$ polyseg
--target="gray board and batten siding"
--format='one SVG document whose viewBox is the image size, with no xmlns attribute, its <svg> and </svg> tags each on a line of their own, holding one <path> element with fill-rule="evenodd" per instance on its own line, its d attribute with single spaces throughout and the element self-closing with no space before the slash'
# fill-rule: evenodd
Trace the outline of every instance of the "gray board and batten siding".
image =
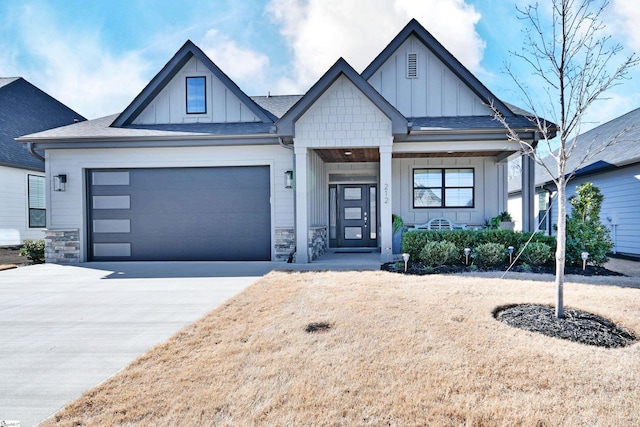
<svg viewBox="0 0 640 427">
<path fill-rule="evenodd" d="M 271 259 L 270 166 L 244 166 L 240 167 L 154 168 L 88 170 L 90 211 L 89 218 L 89 260 L 98 261 L 128 260 L 135 261 L 250 261 Z"/>
</svg>

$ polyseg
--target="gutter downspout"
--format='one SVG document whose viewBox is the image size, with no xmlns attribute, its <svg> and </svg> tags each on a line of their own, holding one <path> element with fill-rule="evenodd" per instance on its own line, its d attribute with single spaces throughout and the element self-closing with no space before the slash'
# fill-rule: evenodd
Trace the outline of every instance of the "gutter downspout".
<svg viewBox="0 0 640 427">
<path fill-rule="evenodd" d="M 293 170 L 294 179 L 293 200 L 294 204 L 293 208 L 294 220 L 294 236 L 297 236 L 297 215 L 296 210 L 297 212 L 296 205 L 297 202 L 296 197 L 295 185 L 296 169 L 296 162 L 294 149 L 293 144 L 285 144 L 280 136 L 278 137 L 278 141 L 281 146 L 286 149 L 291 150 L 292 154 L 293 166 L 292 170 Z M 293 252 L 290 253 L 288 258 L 287 263 L 292 263 L 294 255 L 297 251 L 297 247 L 294 245 Z"/>
<path fill-rule="evenodd" d="M 27 147 L 26 147 L 29 153 L 36 158 L 42 161 L 43 162 L 45 162 L 45 157 L 44 157 L 35 151 L 34 147 L 32 142 L 27 142 Z"/>
</svg>

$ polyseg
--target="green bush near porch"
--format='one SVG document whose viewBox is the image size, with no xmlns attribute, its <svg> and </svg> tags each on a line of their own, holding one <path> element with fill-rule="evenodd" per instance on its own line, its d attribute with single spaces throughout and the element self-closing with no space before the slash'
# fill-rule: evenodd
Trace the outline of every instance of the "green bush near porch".
<svg viewBox="0 0 640 427">
<path fill-rule="evenodd" d="M 460 256 L 454 259 L 459 260 L 463 258 L 463 252 L 466 247 L 474 250 L 481 245 L 489 243 L 500 245 L 506 251 L 509 246 L 513 246 L 514 250 L 513 254 L 514 258 L 524 246 L 528 240 L 532 237 L 531 242 L 539 243 L 543 243 L 548 246 L 551 255 L 556 246 L 556 240 L 554 236 L 549 236 L 542 233 L 519 232 L 501 229 L 494 229 L 472 230 L 463 229 L 461 230 L 419 230 L 404 233 L 402 239 L 402 253 L 410 253 L 410 260 L 420 260 L 422 252 L 428 242 L 438 242 L 447 241 L 453 243 Z"/>
</svg>

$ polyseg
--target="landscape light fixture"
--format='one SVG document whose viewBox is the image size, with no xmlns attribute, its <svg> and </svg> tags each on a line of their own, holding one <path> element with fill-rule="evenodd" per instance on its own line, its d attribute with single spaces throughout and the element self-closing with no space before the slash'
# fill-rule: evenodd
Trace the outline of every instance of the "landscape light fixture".
<svg viewBox="0 0 640 427">
<path fill-rule="evenodd" d="M 53 177 L 54 179 L 54 191 L 63 192 L 66 190 L 67 176 L 66 174 L 60 174 Z"/>
<path fill-rule="evenodd" d="M 469 248 L 465 248 L 464 250 L 465 260 L 466 258 L 465 264 L 468 265 L 469 263 L 469 258 L 471 251 L 471 249 Z"/>
<path fill-rule="evenodd" d="M 586 268 L 586 262 L 589 256 L 589 253 L 585 251 L 581 253 L 581 257 L 583 262 L 583 272 Z"/>
<path fill-rule="evenodd" d="M 407 253 L 403 253 L 402 256 L 405 266 L 404 271 L 407 272 L 408 263 L 410 256 L 411 255 Z"/>
<path fill-rule="evenodd" d="M 293 188 L 293 171 L 286 171 L 284 172 L 285 176 L 285 187 L 286 189 L 290 189 Z"/>
<path fill-rule="evenodd" d="M 512 246 L 510 246 L 506 249 L 508 249 L 510 260 L 510 265 L 513 262 L 512 257 L 514 251 L 514 247 Z"/>
</svg>

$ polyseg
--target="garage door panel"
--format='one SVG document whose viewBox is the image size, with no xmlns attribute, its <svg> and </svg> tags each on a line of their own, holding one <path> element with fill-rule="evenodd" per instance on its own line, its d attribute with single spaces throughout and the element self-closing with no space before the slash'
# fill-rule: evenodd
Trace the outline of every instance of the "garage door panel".
<svg viewBox="0 0 640 427">
<path fill-rule="evenodd" d="M 264 190 L 245 190 L 239 189 L 233 190 L 229 189 L 212 191 L 211 189 L 196 194 L 183 190 L 149 191 L 141 192 L 131 199 L 131 209 L 135 212 L 141 214 L 149 214 L 157 212 L 187 214 L 194 211 L 194 207 L 198 210 L 203 210 L 212 214 L 232 211 L 236 213 L 249 213 L 258 209 L 264 212 L 271 212 L 268 204 L 269 193 Z"/>
<path fill-rule="evenodd" d="M 99 203 L 90 212 L 92 260 L 271 260 L 271 248 L 270 172 L 268 166 L 245 167 L 146 169 L 118 170 L 116 175 L 103 170 L 89 171 L 89 179 L 98 176 L 100 185 L 90 185 L 90 198 L 98 197 Z M 129 210 L 122 204 L 109 204 L 109 196 L 128 196 L 130 201 Z M 125 252 L 124 247 L 130 247 L 130 253 L 125 256 L 113 255 Z"/>
</svg>

